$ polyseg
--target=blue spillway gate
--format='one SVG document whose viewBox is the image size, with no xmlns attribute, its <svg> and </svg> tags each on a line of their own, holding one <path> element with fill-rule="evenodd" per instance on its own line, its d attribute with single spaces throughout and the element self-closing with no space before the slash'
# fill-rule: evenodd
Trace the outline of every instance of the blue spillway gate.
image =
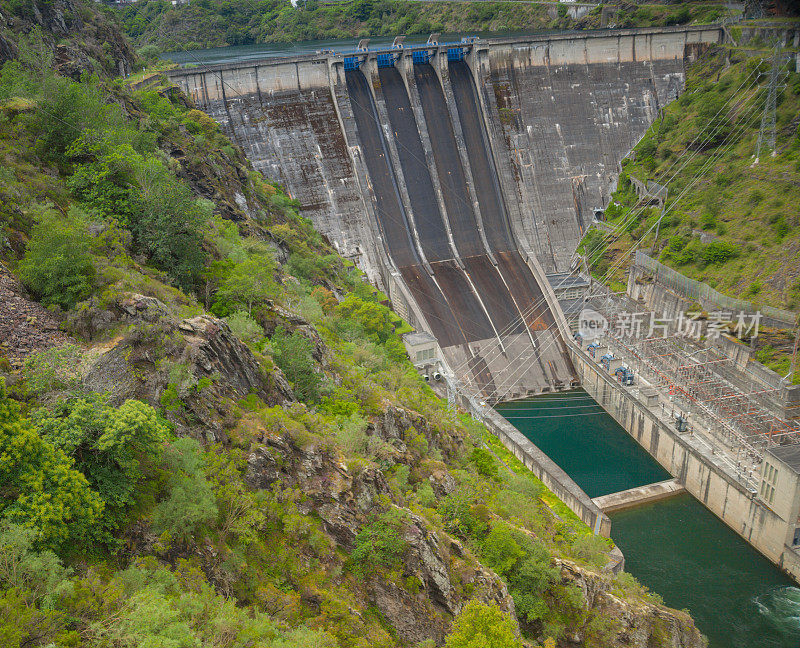
<svg viewBox="0 0 800 648">
<path fill-rule="evenodd" d="M 416 50 L 412 52 L 412 60 L 414 64 L 424 64 L 429 63 L 431 58 L 431 54 L 429 50 Z"/>
<path fill-rule="evenodd" d="M 377 65 L 379 68 L 384 67 L 394 67 L 394 54 L 390 52 L 388 53 L 377 53 Z"/>
<path fill-rule="evenodd" d="M 464 57 L 464 49 L 461 47 L 454 47 L 452 48 L 448 48 L 447 53 L 447 57 L 448 61 L 462 61 Z"/>
<path fill-rule="evenodd" d="M 344 57 L 344 71 L 350 71 L 355 70 L 359 68 L 360 64 L 359 58 L 355 56 L 351 56 L 349 57 Z"/>
</svg>

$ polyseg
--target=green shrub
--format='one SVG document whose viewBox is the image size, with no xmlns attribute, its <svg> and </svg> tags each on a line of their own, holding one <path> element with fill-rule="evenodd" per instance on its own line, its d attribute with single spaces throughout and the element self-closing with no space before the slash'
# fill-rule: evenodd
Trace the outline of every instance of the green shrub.
<svg viewBox="0 0 800 648">
<path fill-rule="evenodd" d="M 91 128 L 96 132 L 108 129 L 115 130 L 123 125 L 125 120 L 118 105 L 107 103 L 103 90 L 97 82 L 77 83 L 68 79 L 47 74 L 42 82 L 39 102 L 30 124 L 31 129 L 36 137 L 36 150 L 44 161 L 56 163 L 64 169 L 69 165 L 68 153 L 69 149 L 85 130 Z"/>
<path fill-rule="evenodd" d="M 447 530 L 462 536 L 476 539 L 482 537 L 488 527 L 486 516 L 476 507 L 472 506 L 472 495 L 464 488 L 449 495 L 440 502 L 438 509 L 444 521 Z"/>
<path fill-rule="evenodd" d="M 19 267 L 19 274 L 22 281 L 45 305 L 58 305 L 67 310 L 91 294 L 93 281 L 96 273 L 90 249 L 90 243 L 84 222 L 78 212 L 71 210 L 69 218 L 60 218 L 53 212 L 48 210 L 43 214 L 39 223 L 35 226 L 24 257 Z"/>
<path fill-rule="evenodd" d="M 247 258 L 244 262 L 235 264 L 223 280 L 216 294 L 216 299 L 213 310 L 217 314 L 223 316 L 240 309 L 246 310 L 248 315 L 252 314 L 253 308 L 275 297 L 277 292 L 277 285 L 274 277 L 277 267 L 274 258 L 269 249 L 265 248 Z"/>
<path fill-rule="evenodd" d="M 484 448 L 477 447 L 472 450 L 470 457 L 470 461 L 475 467 L 477 471 L 480 475 L 496 479 L 500 473 L 494 457 L 490 451 Z"/>
<path fill-rule="evenodd" d="M 372 571 L 376 567 L 383 567 L 389 569 L 399 566 L 407 545 L 401 534 L 406 520 L 405 513 L 398 509 L 393 508 L 383 514 L 374 518 L 371 522 L 360 529 L 356 537 L 355 546 L 350 556 L 349 563 L 351 570 L 357 574 L 363 576 Z"/>
<path fill-rule="evenodd" d="M 341 262 L 339 256 L 334 254 L 326 255 L 318 255 L 314 254 L 310 255 L 297 253 L 292 253 L 289 258 L 287 266 L 287 271 L 291 274 L 312 284 L 318 284 L 327 279 L 334 279 L 341 266 Z"/>
<path fill-rule="evenodd" d="M 514 538 L 513 530 L 505 524 L 494 526 L 487 537 L 483 540 L 481 554 L 487 565 L 491 566 L 500 576 L 506 576 L 525 553 Z"/>
<path fill-rule="evenodd" d="M 77 345 L 66 344 L 60 346 L 56 346 L 31 354 L 26 360 L 23 371 L 28 388 L 33 394 L 41 394 L 55 390 L 65 390 L 75 388 L 80 380 L 80 372 L 81 350 Z"/>
<path fill-rule="evenodd" d="M 698 114 L 695 121 L 701 137 L 701 144 L 706 147 L 712 146 L 724 140 L 730 133 L 733 125 L 728 115 L 728 110 L 725 106 L 727 101 L 724 94 L 710 91 L 706 91 L 698 95 L 695 101 L 698 108 Z"/>
<path fill-rule="evenodd" d="M 57 548 L 70 545 L 74 548 L 88 537 L 103 512 L 103 503 L 99 496 L 91 490 L 84 475 L 72 467 L 72 460 L 62 451 L 43 439 L 28 420 L 21 417 L 19 406 L 7 396 L 4 380 L 0 379 L 0 458 L 0 482 L 3 486 L 3 496 L 0 500 L 0 517 L 35 531 L 34 544 L 40 548 Z"/>
<path fill-rule="evenodd" d="M 161 51 L 159 47 L 153 44 L 148 44 L 137 50 L 137 54 L 148 64 L 152 64 L 158 61 L 160 58 Z"/>
<path fill-rule="evenodd" d="M 275 361 L 291 384 L 293 389 L 300 400 L 311 403 L 318 403 L 321 397 L 322 377 L 316 370 L 314 359 L 312 355 L 314 346 L 311 341 L 298 332 L 288 333 L 283 329 L 278 329 L 272 338 Z"/>
<path fill-rule="evenodd" d="M 701 216 L 700 220 L 701 228 L 704 230 L 711 230 L 715 229 L 717 225 L 716 218 L 712 213 L 706 213 Z"/>
<path fill-rule="evenodd" d="M 517 635 L 514 620 L 496 606 L 483 603 L 473 599 L 464 608 L 454 621 L 451 631 L 446 640 L 445 648 L 522 648 L 522 644 Z"/>
<path fill-rule="evenodd" d="M 58 402 L 52 409 L 38 413 L 35 422 L 42 438 L 75 460 L 75 466 L 87 478 L 92 489 L 98 493 L 105 503 L 102 525 L 113 532 L 123 524 L 126 510 L 135 502 L 135 490 L 144 478 L 144 465 L 154 463 L 160 455 L 161 445 L 168 433 L 167 425 L 148 404 L 130 399 L 117 408 L 107 405 L 99 396 Z"/>
<path fill-rule="evenodd" d="M 156 529 L 169 535 L 169 539 L 187 542 L 205 526 L 214 521 L 217 515 L 217 507 L 212 489 L 204 474 L 202 450 L 196 440 L 185 437 L 175 440 L 166 455 L 167 463 L 171 476 L 169 493 L 168 497 L 159 503 L 153 513 L 153 523 Z"/>
<path fill-rule="evenodd" d="M 263 343 L 265 338 L 264 331 L 257 321 L 244 311 L 237 311 L 225 319 L 232 331 L 241 341 L 250 346 L 263 347 Z"/>
<path fill-rule="evenodd" d="M 721 240 L 715 240 L 708 244 L 702 251 L 700 256 L 702 263 L 706 265 L 717 264 L 722 264 L 729 260 L 738 256 L 738 248 L 733 244 L 729 242 Z"/>
<path fill-rule="evenodd" d="M 783 239 L 787 235 L 791 229 L 786 220 L 784 214 L 780 214 L 773 217 L 769 220 L 774 229 L 779 239 Z"/>
<path fill-rule="evenodd" d="M 421 505 L 426 508 L 431 508 L 436 506 L 437 500 L 432 486 L 429 481 L 425 480 L 418 485 L 416 491 L 417 497 Z"/>
</svg>

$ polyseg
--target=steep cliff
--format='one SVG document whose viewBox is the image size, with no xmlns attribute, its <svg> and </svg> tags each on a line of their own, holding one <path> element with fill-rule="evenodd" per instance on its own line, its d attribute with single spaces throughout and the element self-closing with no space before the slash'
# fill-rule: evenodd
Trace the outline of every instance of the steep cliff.
<svg viewBox="0 0 800 648">
<path fill-rule="evenodd" d="M 116 27 L 115 22 L 82 0 L 30 0 L 23 2 L 3 2 L 0 6 L 0 62 L 11 60 L 19 55 L 19 39 L 32 36 L 37 43 L 42 38 L 41 45 L 37 52 L 44 64 L 50 63 L 62 74 L 79 80 L 81 73 L 95 73 L 105 76 L 127 76 L 133 69 L 136 62 L 136 55 L 129 43 Z"/>
<path fill-rule="evenodd" d="M 0 287 L 14 308 L 0 311 L 0 332 L 8 332 L 14 348 L 0 347 L 13 362 L 0 362 L 0 547 L 0 626 L 9 646 L 278 646 L 282 648 L 440 646 L 481 625 L 505 647 L 544 645 L 695 648 L 704 645 L 690 619 L 663 607 L 631 579 L 606 572 L 608 544 L 576 520 L 559 519 L 545 502 L 543 486 L 532 477 L 510 474 L 484 449 L 485 428 L 436 397 L 412 368 L 398 335 L 405 325 L 351 264 L 338 257 L 278 186 L 259 176 L 210 119 L 162 81 L 136 92 L 115 81 L 72 80 L 35 67 L 26 59 L 0 72 L 0 149 L 3 153 L 0 253 L 5 264 Z M 31 19 L 57 34 L 77 28 L 56 0 Z M 19 326 L 32 341 L 23 354 Z"/>
</svg>

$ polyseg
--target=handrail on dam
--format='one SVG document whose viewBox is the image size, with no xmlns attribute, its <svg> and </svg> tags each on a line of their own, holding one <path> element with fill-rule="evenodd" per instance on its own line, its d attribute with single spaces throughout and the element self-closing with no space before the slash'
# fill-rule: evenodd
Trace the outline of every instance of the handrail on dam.
<svg viewBox="0 0 800 648">
<path fill-rule="evenodd" d="M 699 33 L 716 30 L 722 35 L 724 27 L 723 23 L 707 23 L 709 24 L 660 27 L 593 29 L 592 30 L 550 31 L 522 36 L 514 36 L 482 39 L 471 36 L 469 45 L 458 43 L 426 43 L 418 45 L 404 45 L 403 49 L 388 47 L 360 52 L 355 49 L 338 52 L 328 50 L 307 54 L 298 54 L 291 56 L 266 56 L 262 58 L 199 66 L 188 62 L 181 67 L 165 72 L 168 78 L 172 79 L 199 73 L 218 72 L 264 65 L 276 65 L 297 62 L 311 62 L 322 63 L 342 59 L 346 54 L 375 56 L 379 53 L 404 51 L 410 53 L 444 47 L 465 46 L 482 48 L 505 45 L 545 43 L 555 41 L 562 41 L 655 34 Z"/>
</svg>

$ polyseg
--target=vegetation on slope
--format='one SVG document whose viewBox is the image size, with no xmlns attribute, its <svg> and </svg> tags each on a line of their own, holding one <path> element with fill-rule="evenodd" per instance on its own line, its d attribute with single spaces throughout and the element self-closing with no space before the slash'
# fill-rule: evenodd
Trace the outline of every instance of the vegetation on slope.
<svg viewBox="0 0 800 648">
<path fill-rule="evenodd" d="M 797 206 L 800 202 L 800 75 L 783 66 L 777 98 L 775 156 L 764 146 L 756 165 L 754 157 L 768 90 L 771 50 L 750 52 L 720 48 L 706 54 L 688 70 L 685 94 L 666 108 L 624 163 L 618 187 L 606 212 L 608 224 L 623 235 L 616 239 L 600 228 L 589 231 L 582 248 L 591 256 L 593 274 L 619 288 L 623 287 L 631 259 L 625 252 L 634 244 L 690 278 L 705 282 L 721 293 L 759 303 L 794 310 L 800 309 L 800 223 Z M 630 180 L 654 181 L 667 186 L 669 193 L 660 227 L 655 227 L 662 214 L 660 207 L 641 205 Z M 783 353 L 766 346 L 758 359 L 785 376 L 793 340 L 783 340 Z"/>
<path fill-rule="evenodd" d="M 117 28 L 115 18 L 97 11 L 92 4 L 80 0 L 0 0 L 0 63 L 13 59 L 18 55 L 17 42 L 19 35 L 28 33 L 35 27 L 40 27 L 47 47 L 38 52 L 49 60 L 41 60 L 43 68 L 55 67 L 61 74 L 77 79 L 84 70 L 103 76 L 127 75 L 136 64 L 136 55 L 130 44 Z"/>
<path fill-rule="evenodd" d="M 658 645 L 673 631 L 701 644 L 688 616 L 666 610 L 628 576 L 604 574 L 607 545 L 573 519 L 560 519 L 545 502 L 553 499 L 536 480 L 501 467 L 483 444 L 486 428 L 445 406 L 415 373 L 396 331 L 396 319 L 354 267 L 336 255 L 278 186 L 261 178 L 211 120 L 166 83 L 133 92 L 117 80 L 67 79 L 38 64 L 48 45 L 36 31 L 18 43 L 19 57 L 0 70 L 0 273 L 12 269 L 39 300 L 49 306 L 75 341 L 32 353 L 12 348 L 0 365 L 0 635 L 5 646 L 267 646 L 278 648 L 439 645 L 468 648 L 484 645 L 520 646 L 519 627 L 529 640 L 608 646 L 633 623 L 646 645 Z"/>
<path fill-rule="evenodd" d="M 357 38 L 411 34 L 486 32 L 502 32 L 519 30 L 596 28 L 600 26 L 600 7 L 578 20 L 570 18 L 566 6 L 512 2 L 417 2 L 402 0 L 356 0 L 352 2 L 299 2 L 294 8 L 288 0 L 199 0 L 174 6 L 165 0 L 142 0 L 120 10 L 124 30 L 140 47 L 148 45 L 167 51 L 259 43 L 286 43 L 309 40 Z M 680 7 L 657 4 L 640 6 L 623 4 L 613 21 L 619 27 L 682 24 L 692 22 L 712 22 L 729 13 L 723 3 L 682 3 Z"/>
</svg>

